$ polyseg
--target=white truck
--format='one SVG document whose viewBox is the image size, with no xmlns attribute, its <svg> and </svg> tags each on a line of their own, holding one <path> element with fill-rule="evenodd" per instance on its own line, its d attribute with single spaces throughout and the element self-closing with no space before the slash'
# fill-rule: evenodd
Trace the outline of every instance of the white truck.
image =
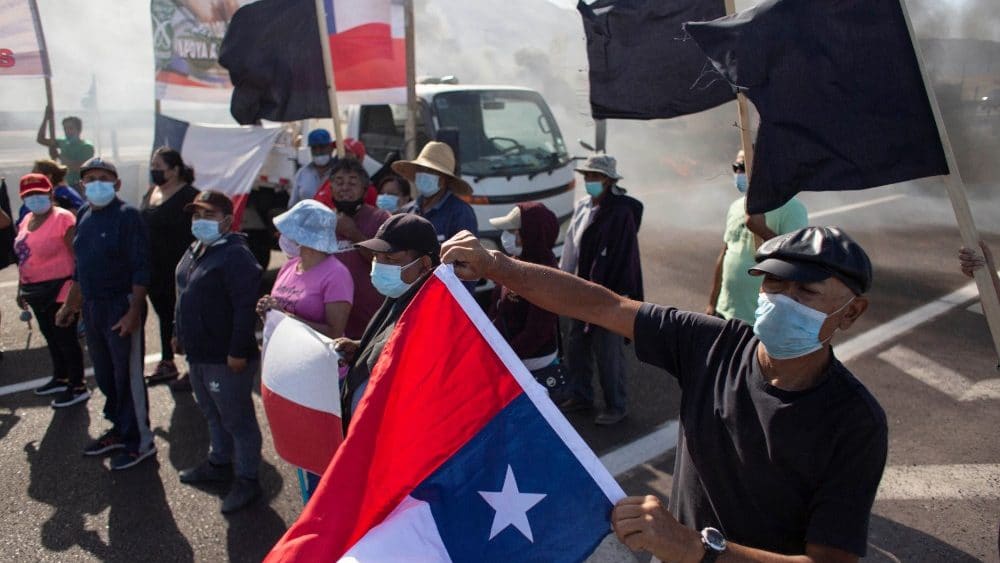
<svg viewBox="0 0 1000 563">
<path fill-rule="evenodd" d="M 500 249 L 500 233 L 491 226 L 487 219 L 504 215 L 517 203 L 539 200 L 555 213 L 561 226 L 555 250 L 559 256 L 573 207 L 575 182 L 573 163 L 556 121 L 542 96 L 534 90 L 510 86 L 461 85 L 454 83 L 422 83 L 417 85 L 418 103 L 416 153 L 430 140 L 442 140 L 455 147 L 461 175 L 473 187 L 474 193 L 467 199 L 476 213 L 480 237 L 489 248 Z M 347 108 L 346 135 L 363 141 L 370 159 L 366 164 L 377 166 L 393 154 L 404 155 L 405 105 L 360 105 Z M 253 229 L 268 230 L 272 228 L 269 218 L 282 207 L 281 193 L 290 173 L 287 169 L 291 151 L 276 145 L 273 161 L 263 170 L 257 196 L 252 195 L 244 228 L 259 245 L 273 238 L 262 232 L 255 235 Z M 261 259 L 263 249 L 254 251 Z"/>
</svg>

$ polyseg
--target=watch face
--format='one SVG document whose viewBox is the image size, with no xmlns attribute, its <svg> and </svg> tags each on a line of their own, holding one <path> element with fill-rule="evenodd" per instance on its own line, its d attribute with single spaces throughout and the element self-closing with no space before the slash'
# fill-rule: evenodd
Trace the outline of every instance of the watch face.
<svg viewBox="0 0 1000 563">
<path fill-rule="evenodd" d="M 702 536 L 705 544 L 709 548 L 716 551 L 723 551 L 726 547 L 726 539 L 720 531 L 714 528 L 709 527 L 704 529 L 702 532 Z"/>
</svg>

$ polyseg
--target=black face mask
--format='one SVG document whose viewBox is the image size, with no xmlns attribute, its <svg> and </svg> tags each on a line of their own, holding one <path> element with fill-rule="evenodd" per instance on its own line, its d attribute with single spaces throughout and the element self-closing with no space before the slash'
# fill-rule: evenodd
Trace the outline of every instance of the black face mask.
<svg viewBox="0 0 1000 563">
<path fill-rule="evenodd" d="M 153 184 L 159 186 L 161 186 L 166 183 L 165 172 L 161 170 L 150 170 L 150 177 Z"/>
<path fill-rule="evenodd" d="M 364 199 L 363 197 L 357 200 L 347 201 L 335 200 L 335 203 L 337 210 L 353 217 L 364 203 Z"/>
</svg>

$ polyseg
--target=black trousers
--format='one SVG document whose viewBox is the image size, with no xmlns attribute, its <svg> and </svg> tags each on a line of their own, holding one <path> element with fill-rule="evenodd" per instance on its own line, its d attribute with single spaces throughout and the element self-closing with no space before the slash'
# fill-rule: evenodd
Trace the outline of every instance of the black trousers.
<svg viewBox="0 0 1000 563">
<path fill-rule="evenodd" d="M 77 324 L 75 320 L 66 327 L 60 327 L 55 324 L 56 313 L 61 306 L 58 302 L 51 301 L 38 303 L 29 301 L 40 331 L 46 340 L 53 367 L 53 375 L 55 379 L 62 381 L 68 381 L 71 387 L 80 387 L 84 385 L 83 381 L 84 375 L 83 356 L 77 332 Z"/>
<path fill-rule="evenodd" d="M 173 361 L 174 355 L 171 340 L 174 334 L 174 320 L 176 300 L 176 293 L 172 287 L 169 291 L 160 291 L 147 295 L 158 318 L 161 347 L 162 361 Z"/>
</svg>

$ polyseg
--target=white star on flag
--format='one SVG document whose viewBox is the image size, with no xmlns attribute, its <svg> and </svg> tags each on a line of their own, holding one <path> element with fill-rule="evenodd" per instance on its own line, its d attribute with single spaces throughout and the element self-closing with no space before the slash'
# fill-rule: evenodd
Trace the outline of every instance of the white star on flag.
<svg viewBox="0 0 1000 563">
<path fill-rule="evenodd" d="M 512 469 L 509 464 L 501 492 L 489 492 L 479 491 L 479 493 L 490 506 L 495 510 L 495 514 L 492 525 L 490 539 L 491 540 L 507 527 L 512 525 L 520 531 L 527 539 L 533 543 L 533 537 L 527 516 L 527 512 L 544 498 L 546 494 L 520 493 Z"/>
</svg>

